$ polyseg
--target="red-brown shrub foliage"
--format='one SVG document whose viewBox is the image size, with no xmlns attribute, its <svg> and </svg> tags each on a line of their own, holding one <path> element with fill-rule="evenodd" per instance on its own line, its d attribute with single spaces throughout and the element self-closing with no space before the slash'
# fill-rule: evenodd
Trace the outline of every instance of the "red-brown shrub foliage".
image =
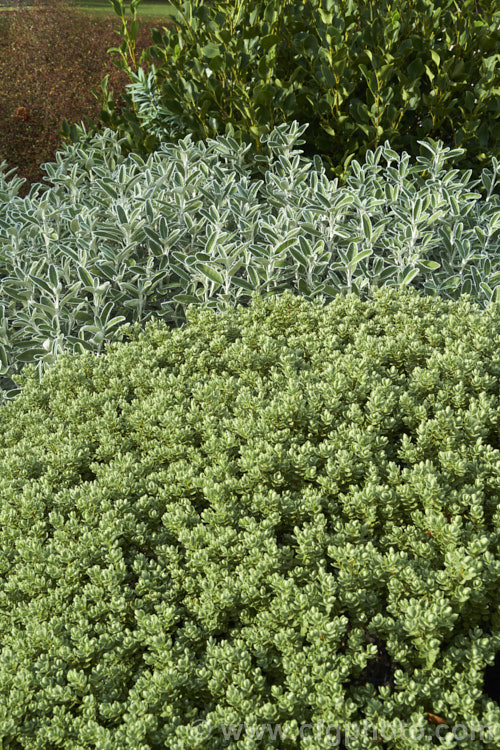
<svg viewBox="0 0 500 750">
<path fill-rule="evenodd" d="M 63 142 L 59 134 L 63 117 L 70 123 L 85 120 L 85 115 L 98 121 L 101 102 L 93 96 L 91 89 L 98 90 L 105 75 L 109 73 L 109 86 L 117 99 L 129 81 L 128 76 L 113 65 L 113 56 L 106 51 L 111 47 L 120 45 L 121 37 L 117 32 L 120 27 L 120 20 L 110 12 L 110 17 L 90 17 L 62 0 L 46 0 L 30 8 L 26 7 L 0 12 L 0 161 L 6 159 L 10 167 L 18 167 L 18 175 L 27 179 L 21 193 L 26 194 L 31 184 L 42 180 L 41 163 L 53 160 L 56 151 Z M 151 28 L 166 26 L 164 19 L 157 20 L 149 18 L 141 23 L 137 41 L 138 52 L 151 45 Z"/>
</svg>

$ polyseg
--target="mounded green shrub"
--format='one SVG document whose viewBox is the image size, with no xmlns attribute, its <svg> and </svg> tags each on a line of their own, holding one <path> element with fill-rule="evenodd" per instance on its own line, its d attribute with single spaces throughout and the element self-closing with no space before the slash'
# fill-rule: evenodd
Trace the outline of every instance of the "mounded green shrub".
<svg viewBox="0 0 500 750">
<path fill-rule="evenodd" d="M 445 301 L 395 289 L 376 291 L 373 301 L 341 295 L 327 305 L 292 296 L 253 300 L 251 307 L 220 312 L 189 308 L 186 328 L 170 330 L 159 320 L 128 330 L 131 341 L 113 344 L 103 356 L 66 354 L 38 380 L 32 367 L 26 370 L 23 394 L 0 409 L 0 739 L 3 748 L 132 750 L 224 747 L 219 726 L 280 724 L 286 736 L 276 745 L 246 737 L 231 745 L 243 748 L 325 748 L 325 742 L 298 737 L 299 727 L 323 721 L 330 726 L 367 720 L 382 729 L 393 719 L 427 728 L 429 715 L 444 718 L 450 725 L 488 725 L 490 738 L 466 743 L 473 750 L 499 747 L 500 708 L 482 693 L 483 671 L 500 647 L 500 480 L 500 306 L 481 309 L 469 300 Z M 382 743 L 353 741 L 352 748 L 433 749 L 435 739 Z M 214 728 L 209 740 L 202 741 L 206 721 Z M 439 747 L 456 748 L 449 736 Z"/>
<path fill-rule="evenodd" d="M 246 148 L 229 138 L 193 143 L 190 137 L 176 144 L 166 144 L 146 160 L 134 154 L 124 157 L 117 134 L 109 130 L 57 154 L 57 163 L 45 165 L 48 184 L 34 186 L 25 200 L 16 195 L 20 180 L 0 178 L 0 381 L 10 399 L 19 392 L 17 376 L 26 363 L 37 363 L 40 373 L 64 351 L 103 351 L 108 341 L 120 339 L 120 324 L 159 317 L 172 325 L 184 325 L 186 306 L 191 303 L 220 310 L 249 302 L 252 291 L 266 296 L 290 289 L 308 298 L 352 292 L 369 297 L 377 287 L 413 285 L 425 294 L 456 298 L 467 292 L 483 306 L 500 299 L 500 201 L 497 184 L 500 166 L 495 157 L 477 182 L 470 174 L 449 168 L 457 152 L 422 141 L 422 155 L 413 160 L 385 145 L 367 154 L 364 164 L 352 160 L 345 185 L 328 179 L 318 158 L 312 162 L 300 156 L 306 124 L 276 127 L 269 137 L 263 136 L 256 177 Z"/>
<path fill-rule="evenodd" d="M 418 141 L 425 138 L 442 139 L 446 145 L 465 148 L 461 167 L 472 168 L 475 176 L 500 147 L 498 64 L 500 45 L 498 0 L 409 0 L 369 2 L 355 0 L 230 0 L 173 0 L 175 27 L 152 31 L 154 44 L 144 53 L 146 75 L 126 54 L 137 32 L 137 23 L 122 23 L 122 56 L 119 62 L 129 73 L 131 81 L 125 107 L 118 111 L 104 81 L 102 121 L 127 136 L 127 148 L 143 153 L 155 148 L 160 141 L 193 135 L 195 139 L 231 134 L 258 149 L 258 137 L 269 132 L 277 125 L 295 120 L 311 124 L 306 136 L 306 155 L 321 154 L 331 176 L 343 177 L 348 163 L 388 140 L 396 150 L 405 149 L 414 157 L 419 153 Z M 122 13 L 123 0 L 113 0 L 118 14 Z"/>
</svg>

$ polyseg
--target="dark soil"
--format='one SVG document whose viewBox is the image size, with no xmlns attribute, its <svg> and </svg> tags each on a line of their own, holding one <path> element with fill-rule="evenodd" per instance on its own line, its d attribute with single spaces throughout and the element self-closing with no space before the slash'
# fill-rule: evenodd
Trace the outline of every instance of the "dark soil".
<svg viewBox="0 0 500 750">
<path fill-rule="evenodd" d="M 92 94 L 92 89 L 98 92 L 103 78 L 109 73 L 109 85 L 117 102 L 130 79 L 112 63 L 118 57 L 106 52 L 110 47 L 119 46 L 121 39 L 119 34 L 120 20 L 110 12 L 110 17 L 89 17 L 63 0 L 30 0 L 34 5 L 0 13 L 0 79 L 2 95 L 0 102 L 0 161 L 7 160 L 9 167 L 17 167 L 17 174 L 27 180 L 20 193 L 26 195 L 31 184 L 42 181 L 44 174 L 39 165 L 51 160 L 64 141 L 60 133 L 63 117 L 70 123 L 85 121 L 86 116 L 98 122 L 101 107 L 100 100 Z M 151 29 L 166 26 L 165 19 L 148 19 L 141 23 L 137 41 L 138 52 L 152 44 Z"/>
</svg>

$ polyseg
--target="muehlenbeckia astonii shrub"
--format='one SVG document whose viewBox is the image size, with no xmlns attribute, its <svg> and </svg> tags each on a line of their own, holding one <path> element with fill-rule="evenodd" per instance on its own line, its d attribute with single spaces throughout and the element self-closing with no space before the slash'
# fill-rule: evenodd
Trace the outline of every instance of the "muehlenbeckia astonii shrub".
<svg viewBox="0 0 500 750">
<path fill-rule="evenodd" d="M 262 138 L 262 153 L 253 158 L 230 137 L 196 143 L 189 137 L 176 144 L 167 144 L 146 159 L 134 154 L 124 158 L 117 135 L 109 130 L 60 151 L 56 163 L 45 165 L 48 184 L 34 186 L 25 199 L 16 196 L 19 180 L 0 178 L 0 338 L 0 374 L 12 397 L 18 392 L 17 376 L 25 363 L 36 363 L 40 373 L 64 351 L 103 351 L 106 343 L 119 337 L 121 325 L 158 317 L 175 326 L 184 324 L 186 308 L 190 303 L 220 310 L 249 302 L 253 291 L 265 297 L 291 290 L 309 299 L 352 292 L 369 297 L 377 287 L 412 285 L 423 293 L 455 299 L 467 292 L 483 306 L 500 298 L 500 199 L 496 188 L 500 166 L 495 157 L 480 179 L 471 182 L 471 174 L 447 167 L 457 153 L 440 143 L 421 142 L 422 155 L 415 159 L 395 152 L 388 143 L 367 155 L 363 165 L 353 159 L 345 185 L 327 179 L 320 159 L 304 159 L 299 148 L 306 125 L 281 126 Z"/>
<path fill-rule="evenodd" d="M 421 297 L 416 290 L 376 290 L 373 301 L 340 295 L 327 305 L 287 294 L 223 312 L 190 308 L 186 327 L 174 330 L 158 319 L 127 329 L 130 342 L 113 344 L 102 356 L 64 354 L 39 380 L 35 369 L 26 370 L 23 393 L 0 409 L 0 743 L 4 748 L 150 750 L 226 747 L 222 726 L 281 727 L 280 748 L 318 750 L 331 746 L 298 728 L 370 724 L 370 742 L 352 740 L 351 748 L 371 750 L 396 721 L 413 730 L 379 746 L 391 750 L 432 750 L 437 744 L 429 730 L 429 715 L 449 724 L 439 747 L 455 748 L 465 726 L 470 750 L 495 750 L 500 744 L 500 707 L 483 692 L 483 672 L 500 648 L 498 593 L 500 586 L 500 307 Z M 270 748 L 268 740 L 242 735 L 238 749 Z"/>
</svg>

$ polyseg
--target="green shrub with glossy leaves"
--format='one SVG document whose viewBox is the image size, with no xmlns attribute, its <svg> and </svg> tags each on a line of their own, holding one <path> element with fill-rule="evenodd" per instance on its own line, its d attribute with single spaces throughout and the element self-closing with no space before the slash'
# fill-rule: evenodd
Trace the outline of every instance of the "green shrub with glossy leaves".
<svg viewBox="0 0 500 750">
<path fill-rule="evenodd" d="M 128 148 L 140 152 L 154 149 L 160 140 L 173 140 L 191 133 L 195 139 L 230 134 L 258 150 L 259 137 L 283 122 L 308 122 L 306 155 L 321 154 L 330 174 L 342 177 L 349 162 L 389 139 L 395 149 L 403 148 L 416 156 L 419 138 L 442 139 L 446 145 L 467 149 L 461 165 L 477 175 L 490 154 L 498 153 L 500 136 L 498 69 L 500 46 L 498 2 L 486 0 L 401 0 L 396 3 L 353 0 L 250 0 L 173 0 L 175 27 L 153 31 L 153 45 L 144 53 L 145 73 L 133 56 L 134 23 L 124 26 L 120 63 L 131 75 L 127 106 L 118 114 L 104 85 L 102 121 L 128 135 Z M 123 0 L 114 0 L 115 9 L 119 12 Z"/>
<path fill-rule="evenodd" d="M 183 750 L 227 747 L 222 727 L 279 725 L 283 734 L 276 744 L 244 734 L 228 746 L 319 750 L 331 746 L 299 728 L 321 722 L 334 728 L 366 721 L 383 737 L 393 720 L 425 731 L 377 745 L 387 750 L 432 750 L 437 742 L 425 734 L 430 713 L 447 721 L 451 735 L 438 746 L 453 749 L 453 728 L 487 726 L 488 732 L 468 741 L 469 750 L 494 750 L 500 743 L 500 707 L 483 693 L 483 672 L 500 647 L 499 587 L 500 583 L 500 307 L 481 308 L 467 300 L 445 301 L 395 289 L 378 291 L 372 301 L 340 296 L 327 305 L 290 295 L 266 300 L 254 297 L 251 307 L 222 312 L 189 308 L 186 328 L 170 330 L 158 319 L 128 332 L 131 341 L 113 344 L 103 356 L 65 354 L 39 381 L 31 368 L 21 396 L 0 410 L 0 744 L 7 749 Z M 350 748 L 365 750 L 376 745 L 353 738 Z"/>
</svg>

